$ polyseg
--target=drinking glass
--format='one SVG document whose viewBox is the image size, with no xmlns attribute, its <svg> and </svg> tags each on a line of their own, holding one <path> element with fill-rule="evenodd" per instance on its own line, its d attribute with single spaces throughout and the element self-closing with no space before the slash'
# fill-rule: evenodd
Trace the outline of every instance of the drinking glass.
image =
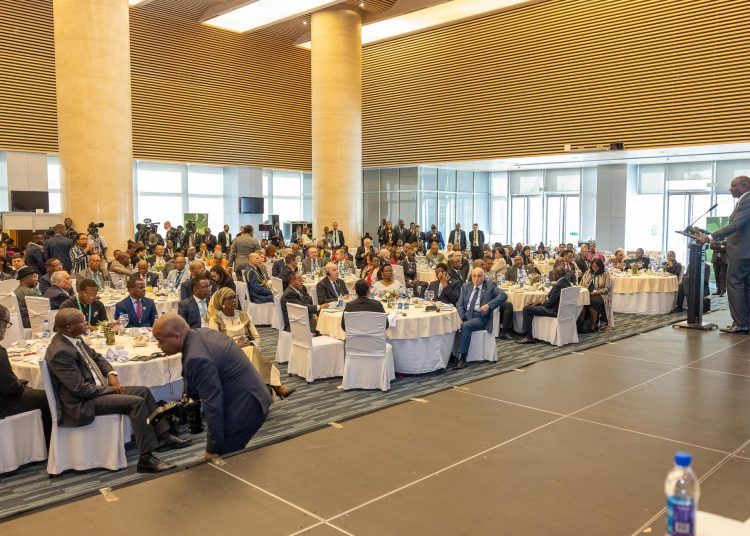
<svg viewBox="0 0 750 536">
<path fill-rule="evenodd" d="M 119 322 L 123 329 L 127 328 L 128 322 L 129 324 L 129 319 L 128 314 L 122 313 L 119 317 Z"/>
<path fill-rule="evenodd" d="M 407 288 L 406 291 L 407 295 L 408 295 L 410 301 L 413 297 L 413 293 L 414 294 L 413 288 Z"/>
</svg>

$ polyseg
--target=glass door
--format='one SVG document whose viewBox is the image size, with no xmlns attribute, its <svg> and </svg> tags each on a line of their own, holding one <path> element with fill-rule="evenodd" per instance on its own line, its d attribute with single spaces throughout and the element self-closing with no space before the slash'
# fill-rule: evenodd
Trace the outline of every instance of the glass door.
<svg viewBox="0 0 750 536">
<path fill-rule="evenodd" d="M 705 229 L 707 215 L 702 215 L 711 207 L 711 197 L 709 193 L 688 193 L 670 192 L 668 196 L 666 246 L 667 250 L 674 250 L 677 260 L 685 266 L 687 261 L 687 251 L 688 239 L 676 233 L 675 231 L 684 229 L 694 221 L 697 217 L 701 216 L 693 225 Z"/>
<path fill-rule="evenodd" d="M 561 243 L 576 243 L 579 234 L 580 220 L 580 197 L 577 195 L 546 195 L 546 203 L 545 240 L 547 245 L 555 246 Z"/>
</svg>

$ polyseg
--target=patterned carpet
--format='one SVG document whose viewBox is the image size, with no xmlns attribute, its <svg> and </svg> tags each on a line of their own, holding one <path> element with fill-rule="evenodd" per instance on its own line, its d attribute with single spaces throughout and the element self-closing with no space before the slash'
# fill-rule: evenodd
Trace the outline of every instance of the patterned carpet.
<svg viewBox="0 0 750 536">
<path fill-rule="evenodd" d="M 505 340 L 497 341 L 498 363 L 472 363 L 461 371 L 448 370 L 422 375 L 401 377 L 392 383 L 392 389 L 386 393 L 378 391 L 342 391 L 337 389 L 341 379 L 319 380 L 309 385 L 300 378 L 286 376 L 286 365 L 279 366 L 285 384 L 298 388 L 290 398 L 275 402 L 264 426 L 246 448 L 254 449 L 322 428 L 333 422 L 339 422 L 404 402 L 413 397 L 420 397 L 549 359 L 601 345 L 671 324 L 684 318 L 684 314 L 670 314 L 656 317 L 650 316 L 617 314 L 616 329 L 608 333 L 580 335 L 578 344 L 558 348 L 546 344 L 520 345 Z M 117 488 L 158 476 L 138 474 L 135 469 L 137 454 L 135 444 L 127 444 L 128 467 L 122 471 L 93 470 L 82 473 L 70 472 L 53 479 L 47 478 L 46 463 L 31 464 L 7 475 L 0 475 L 0 519 L 96 494 L 103 487 Z M 165 460 L 186 468 L 202 462 L 206 433 L 194 437 L 194 445 L 189 448 L 159 455 Z M 276 331 L 270 328 L 259 328 L 264 352 L 274 356 L 277 340 Z M 712 297 L 712 310 L 726 309 L 726 298 Z"/>
</svg>

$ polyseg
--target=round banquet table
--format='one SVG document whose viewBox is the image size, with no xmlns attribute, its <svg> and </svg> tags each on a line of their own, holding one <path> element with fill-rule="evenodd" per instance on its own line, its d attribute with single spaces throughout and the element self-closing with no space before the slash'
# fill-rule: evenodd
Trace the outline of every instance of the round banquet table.
<svg viewBox="0 0 750 536">
<path fill-rule="evenodd" d="M 177 311 L 179 301 L 179 295 L 175 293 L 171 293 L 166 296 L 157 296 L 152 293 L 147 293 L 147 297 L 155 301 L 157 312 L 157 318 L 163 314 Z M 121 292 L 111 292 L 100 294 L 99 298 L 104 304 L 107 314 L 108 320 L 115 320 L 114 316 L 116 304 L 125 298 L 129 294 Z"/>
<path fill-rule="evenodd" d="M 671 275 L 641 274 L 634 276 L 626 272 L 614 276 L 612 282 L 613 293 L 612 298 L 612 312 L 634 314 L 655 315 L 669 313 L 673 309 L 678 288 L 678 276 Z"/>
<path fill-rule="evenodd" d="M 156 400 L 180 400 L 183 391 L 182 382 L 181 353 L 170 356 L 155 358 L 145 361 L 110 362 L 113 368 L 117 372 L 120 383 L 125 386 L 148 386 Z M 19 379 L 27 380 L 31 388 L 44 389 L 38 361 L 44 358 L 46 344 L 42 341 L 35 341 L 22 355 L 13 347 L 8 350 L 13 371 Z M 160 350 L 156 342 L 149 342 L 145 347 L 135 347 L 130 336 L 117 336 L 115 346 L 106 346 L 103 338 L 94 338 L 91 343 L 93 349 L 106 358 L 109 349 L 119 352 L 126 352 L 129 359 L 135 356 L 148 356 Z"/>
<path fill-rule="evenodd" d="M 434 269 L 428 269 L 426 270 L 417 270 L 416 275 L 416 280 L 425 282 L 429 284 L 429 283 L 437 280 Z"/>
<path fill-rule="evenodd" d="M 324 278 L 322 277 L 312 280 L 305 276 L 304 280 L 304 284 L 313 302 L 313 304 L 318 305 L 318 299 L 317 292 L 316 288 L 318 283 Z M 348 277 L 343 279 L 344 280 L 350 293 L 354 293 L 354 286 L 357 279 L 353 277 Z"/>
<path fill-rule="evenodd" d="M 533 290 L 525 289 L 521 290 L 515 285 L 508 288 L 501 288 L 506 294 L 510 302 L 513 306 L 513 317 L 514 330 L 518 333 L 523 333 L 523 308 L 527 305 L 540 305 L 546 300 L 548 292 L 545 290 Z M 579 288 L 580 291 L 577 303 L 577 314 L 579 314 L 583 307 L 590 304 L 590 296 L 587 288 Z M 498 307 L 493 313 L 493 335 L 497 337 L 500 331 L 501 319 L 500 310 Z"/>
<path fill-rule="evenodd" d="M 419 374 L 445 368 L 449 361 L 456 333 L 461 324 L 460 317 L 455 309 L 437 312 L 427 312 L 422 309 L 410 308 L 406 315 L 399 315 L 396 320 L 386 331 L 386 337 L 392 346 L 395 368 L 397 372 L 408 374 Z M 341 328 L 342 311 L 330 311 L 322 310 L 318 317 L 317 328 L 321 333 L 344 341 L 347 335 Z M 386 307 L 390 322 L 395 311 Z"/>
</svg>

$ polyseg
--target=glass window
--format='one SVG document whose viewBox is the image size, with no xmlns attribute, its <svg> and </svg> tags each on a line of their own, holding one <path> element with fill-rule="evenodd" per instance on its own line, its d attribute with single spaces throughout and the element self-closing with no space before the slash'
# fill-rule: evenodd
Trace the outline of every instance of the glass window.
<svg viewBox="0 0 750 536">
<path fill-rule="evenodd" d="M 565 219 L 565 232 L 566 234 L 564 242 L 576 244 L 580 236 L 580 223 L 581 219 L 580 204 L 580 196 L 567 196 L 566 202 Z"/>
<path fill-rule="evenodd" d="M 457 173 L 457 192 L 474 192 L 473 175 L 473 171 L 459 170 Z"/>
<path fill-rule="evenodd" d="M 544 178 L 544 185 L 545 192 L 580 192 L 580 184 L 581 172 L 580 168 L 555 168 L 546 170 Z"/>
<path fill-rule="evenodd" d="M 560 196 L 547 196 L 546 224 L 546 243 L 559 244 L 563 236 L 563 224 L 564 202 L 564 197 Z"/>
<path fill-rule="evenodd" d="M 727 192 L 733 178 L 740 175 L 750 176 L 750 160 L 720 160 L 716 162 L 716 192 L 722 194 Z"/>
<path fill-rule="evenodd" d="M 273 189 L 274 197 L 281 195 L 286 196 L 300 196 L 301 192 L 301 174 L 296 172 L 279 171 L 273 170 Z M 299 220 L 300 216 L 299 215 L 294 218 Z M 275 202 L 274 198 L 274 209 L 276 212 Z M 290 221 L 285 218 L 281 219 L 285 221 Z M 298 206 L 300 200 L 298 198 Z M 280 211 L 276 213 L 280 215 Z"/>
<path fill-rule="evenodd" d="M 650 165 L 639 165 L 638 170 L 638 194 L 658 194 L 664 192 L 665 170 L 665 164 L 652 164 Z"/>
<path fill-rule="evenodd" d="M 543 200 L 542 196 L 529 196 L 528 216 L 529 220 L 528 235 L 526 243 L 531 244 L 537 243 L 543 240 Z"/>
<path fill-rule="evenodd" d="M 381 191 L 397 191 L 399 188 L 399 168 L 383 168 L 380 173 L 381 183 Z"/>
<path fill-rule="evenodd" d="M 223 195 L 224 186 L 223 183 L 224 179 L 223 168 L 215 167 L 188 165 L 188 190 L 189 194 Z"/>
<path fill-rule="evenodd" d="M 183 207 L 182 195 L 175 196 L 163 195 L 142 195 L 137 195 L 137 213 L 138 221 L 148 218 L 158 222 L 170 221 L 175 227 L 184 224 Z"/>
<path fill-rule="evenodd" d="M 671 163 L 667 165 L 667 189 L 673 191 L 693 191 L 697 190 L 710 191 L 712 184 L 713 162 L 685 162 L 681 163 Z"/>
<path fill-rule="evenodd" d="M 461 223 L 463 229 L 468 231 L 474 222 L 473 207 L 473 194 L 456 194 L 456 203 L 455 216 L 456 222 Z"/>
<path fill-rule="evenodd" d="M 399 186 L 401 190 L 418 190 L 418 168 L 414 167 L 405 167 L 400 169 L 399 176 Z"/>
<path fill-rule="evenodd" d="M 510 172 L 510 192 L 513 194 L 531 194 L 533 195 L 541 193 L 543 190 L 544 181 L 543 177 L 544 173 L 543 170 L 517 170 Z"/>
<path fill-rule="evenodd" d="M 312 194 L 312 174 L 310 173 L 304 173 L 303 176 L 303 194 Z"/>
<path fill-rule="evenodd" d="M 417 222 L 417 192 L 407 192 L 405 193 L 400 193 L 399 198 L 399 217 L 405 221 L 407 226 L 412 222 Z"/>
<path fill-rule="evenodd" d="M 269 170 L 262 170 L 262 192 L 264 197 L 268 197 L 270 193 L 269 190 L 269 184 L 271 180 L 272 172 Z"/>
<path fill-rule="evenodd" d="M 363 172 L 363 188 L 364 192 L 376 192 L 380 191 L 380 169 L 364 169 Z"/>
<path fill-rule="evenodd" d="M 217 234 L 223 227 L 224 223 L 224 202 L 223 197 L 214 197 L 190 196 L 188 205 L 189 209 L 188 212 L 195 213 L 204 213 L 208 214 L 208 226 L 212 231 L 213 234 Z M 202 229 L 198 229 L 198 232 L 202 232 Z"/>
<path fill-rule="evenodd" d="M 380 211 L 381 219 L 384 218 L 392 222 L 394 228 L 395 228 L 400 217 L 398 198 L 398 193 L 394 193 L 382 192 L 380 195 Z"/>
<path fill-rule="evenodd" d="M 307 195 L 303 196 L 303 219 L 307 221 L 312 221 L 312 197 Z"/>
<path fill-rule="evenodd" d="M 419 171 L 420 189 L 425 190 L 437 190 L 437 180 L 438 172 L 437 168 L 433 167 L 428 167 L 420 166 Z"/>
<path fill-rule="evenodd" d="M 437 225 L 437 194 L 432 192 L 420 194 L 420 225 L 424 232 L 428 231 L 433 223 Z"/>
<path fill-rule="evenodd" d="M 59 158 L 54 156 L 48 156 L 47 164 L 49 203 L 49 209 L 50 213 L 62 213 L 60 188 L 61 180 L 61 170 Z M 6 194 L 6 211 L 7 209 L 7 201 L 8 197 Z M 7 188 L 7 177 L 6 179 L 6 190 Z"/>
<path fill-rule="evenodd" d="M 489 203 L 490 197 L 486 195 L 474 195 L 474 221 L 479 224 L 479 228 L 485 232 L 487 239 L 489 239 L 490 222 L 489 219 Z"/>
<path fill-rule="evenodd" d="M 172 164 L 165 164 L 137 162 L 137 175 L 138 193 L 163 193 L 174 194 L 182 192 L 182 177 L 186 167 Z"/>
<path fill-rule="evenodd" d="M 380 194 L 376 193 L 365 193 L 363 197 L 363 216 L 364 232 L 369 232 L 371 237 L 376 238 L 377 229 L 380 225 L 379 207 L 380 199 Z"/>
<path fill-rule="evenodd" d="M 490 193 L 490 173 L 486 172 L 474 172 L 474 193 Z"/>
<path fill-rule="evenodd" d="M 448 235 L 450 230 L 454 229 L 456 223 L 455 212 L 455 194 L 438 193 L 438 229 L 444 233 L 444 239 L 448 241 Z"/>
<path fill-rule="evenodd" d="M 658 194 L 642 195 L 632 195 L 632 202 L 629 198 L 626 207 L 625 244 L 626 250 L 634 250 L 641 247 L 647 250 L 662 250 L 663 231 L 664 197 Z M 619 247 L 615 243 L 611 249 Z"/>
<path fill-rule="evenodd" d="M 720 217 L 722 216 L 729 217 L 734 209 L 736 203 L 733 197 L 729 194 L 719 194 L 716 198 L 718 205 L 713 214 Z"/>
<path fill-rule="evenodd" d="M 446 192 L 456 192 L 456 170 L 452 170 L 439 168 L 438 171 L 438 190 Z M 449 228 L 453 229 L 453 225 Z"/>
<path fill-rule="evenodd" d="M 526 196 L 513 196 L 511 199 L 511 242 L 515 244 L 516 242 L 526 243 Z"/>
<path fill-rule="evenodd" d="M 297 221 L 301 220 L 302 214 L 302 206 L 301 199 L 299 198 L 274 197 L 273 202 L 273 206 L 274 214 L 278 214 L 281 221 L 287 222 L 290 221 Z M 274 178 L 274 187 L 275 185 L 275 176 Z"/>
</svg>

